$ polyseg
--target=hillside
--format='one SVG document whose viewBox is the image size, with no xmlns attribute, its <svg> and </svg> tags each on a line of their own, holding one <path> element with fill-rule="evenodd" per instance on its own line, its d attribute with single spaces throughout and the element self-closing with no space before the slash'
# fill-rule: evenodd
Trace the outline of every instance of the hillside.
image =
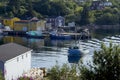
<svg viewBox="0 0 120 80">
<path fill-rule="evenodd" d="M 120 2 L 117 0 L 110 0 L 108 1 L 112 3 L 112 6 L 106 7 L 104 9 L 98 10 L 91 10 L 90 7 L 92 5 L 92 1 L 86 0 L 88 1 L 83 2 L 79 2 L 76 0 L 0 0 L 0 14 L 1 18 L 8 17 L 18 17 L 22 19 L 26 19 L 26 18 L 35 16 L 39 18 L 42 18 L 54 16 L 58 16 L 60 15 L 66 17 L 66 23 L 69 22 L 74 21 L 79 25 L 93 24 L 106 25 L 106 24 L 110 25 L 119 24 L 120 16 L 119 18 L 120 12 Z M 100 1 L 104 2 L 107 0 L 102 0 Z"/>
</svg>

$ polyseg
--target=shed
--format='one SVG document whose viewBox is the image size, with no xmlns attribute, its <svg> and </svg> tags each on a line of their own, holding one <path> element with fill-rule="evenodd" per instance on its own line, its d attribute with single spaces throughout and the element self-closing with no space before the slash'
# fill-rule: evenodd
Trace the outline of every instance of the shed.
<svg viewBox="0 0 120 80">
<path fill-rule="evenodd" d="M 28 48 L 18 44 L 14 43 L 6 43 L 8 44 L 1 45 L 0 48 L 0 68 L 2 71 L 5 78 L 5 80 L 11 80 L 15 79 L 15 80 L 19 77 L 22 76 L 23 73 L 29 71 L 31 67 L 31 53 L 32 49 Z"/>
</svg>

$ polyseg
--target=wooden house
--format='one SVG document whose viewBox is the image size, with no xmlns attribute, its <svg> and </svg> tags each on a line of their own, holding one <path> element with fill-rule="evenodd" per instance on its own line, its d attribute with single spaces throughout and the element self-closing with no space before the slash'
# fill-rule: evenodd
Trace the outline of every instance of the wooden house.
<svg viewBox="0 0 120 80">
<path fill-rule="evenodd" d="M 19 21 L 20 21 L 20 19 L 16 17 L 12 18 L 9 18 L 3 19 L 3 25 L 5 26 L 9 26 L 12 30 L 14 26 L 14 22 Z"/>
<path fill-rule="evenodd" d="M 19 45 L 15 43 L 9 43 L 7 44 L 1 45 L 0 48 L 0 69 L 3 73 L 3 75 L 5 79 L 6 80 L 17 80 L 18 77 L 21 77 L 23 73 L 29 71 L 31 68 L 31 51 L 33 51 L 29 48 Z"/>
</svg>

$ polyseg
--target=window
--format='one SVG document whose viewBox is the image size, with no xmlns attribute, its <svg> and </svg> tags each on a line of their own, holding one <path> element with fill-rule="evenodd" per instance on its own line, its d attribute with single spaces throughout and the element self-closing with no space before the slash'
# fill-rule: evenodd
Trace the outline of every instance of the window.
<svg viewBox="0 0 120 80">
<path fill-rule="evenodd" d="M 7 20 L 4 21 L 7 23 Z"/>
<path fill-rule="evenodd" d="M 24 59 L 24 55 L 22 55 L 22 59 Z"/>
<path fill-rule="evenodd" d="M 26 58 L 28 56 L 26 53 Z"/>
<path fill-rule="evenodd" d="M 17 56 L 17 62 L 19 62 L 19 58 Z"/>
</svg>

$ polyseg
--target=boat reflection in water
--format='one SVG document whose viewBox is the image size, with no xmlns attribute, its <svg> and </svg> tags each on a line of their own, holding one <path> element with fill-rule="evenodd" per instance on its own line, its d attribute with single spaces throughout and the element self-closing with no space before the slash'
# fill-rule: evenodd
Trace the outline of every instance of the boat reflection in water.
<svg viewBox="0 0 120 80">
<path fill-rule="evenodd" d="M 68 54 L 68 62 L 71 63 L 78 63 L 80 59 L 82 56 L 83 55 L 75 56 L 69 56 Z"/>
<path fill-rule="evenodd" d="M 82 57 L 82 52 L 80 50 L 78 46 L 71 46 L 70 48 L 69 46 L 68 55 L 68 62 L 71 63 L 78 63 L 80 59 L 81 55 Z"/>
</svg>

